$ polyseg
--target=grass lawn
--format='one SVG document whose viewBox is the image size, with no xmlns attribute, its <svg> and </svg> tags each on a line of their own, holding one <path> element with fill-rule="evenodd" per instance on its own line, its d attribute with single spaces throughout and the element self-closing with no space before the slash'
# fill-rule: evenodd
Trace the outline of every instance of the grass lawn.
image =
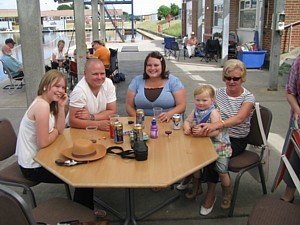
<svg viewBox="0 0 300 225">
<path fill-rule="evenodd" d="M 162 26 L 161 27 L 162 33 L 163 33 L 180 38 L 181 37 L 182 25 L 181 20 L 173 20 L 169 23 L 164 21 L 146 21 L 138 23 L 137 24 L 137 28 L 142 28 L 146 30 L 149 30 L 153 32 L 158 32 L 158 25 Z"/>
</svg>

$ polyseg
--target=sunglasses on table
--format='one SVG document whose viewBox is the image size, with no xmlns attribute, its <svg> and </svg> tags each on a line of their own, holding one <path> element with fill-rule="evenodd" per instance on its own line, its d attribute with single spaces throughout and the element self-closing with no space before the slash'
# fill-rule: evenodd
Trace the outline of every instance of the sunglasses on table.
<svg viewBox="0 0 300 225">
<path fill-rule="evenodd" d="M 242 77 L 234 77 L 224 76 L 224 79 L 228 81 L 232 81 L 231 80 L 235 81 L 239 81 L 241 78 Z"/>
</svg>

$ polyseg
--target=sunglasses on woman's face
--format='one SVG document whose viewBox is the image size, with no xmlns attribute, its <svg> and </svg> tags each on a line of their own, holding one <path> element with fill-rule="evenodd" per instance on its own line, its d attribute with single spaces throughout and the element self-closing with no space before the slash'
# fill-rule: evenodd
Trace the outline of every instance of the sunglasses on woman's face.
<svg viewBox="0 0 300 225">
<path fill-rule="evenodd" d="M 224 79 L 228 81 L 232 81 L 231 80 L 235 81 L 239 81 L 241 78 L 242 77 L 234 77 L 224 76 Z"/>
</svg>

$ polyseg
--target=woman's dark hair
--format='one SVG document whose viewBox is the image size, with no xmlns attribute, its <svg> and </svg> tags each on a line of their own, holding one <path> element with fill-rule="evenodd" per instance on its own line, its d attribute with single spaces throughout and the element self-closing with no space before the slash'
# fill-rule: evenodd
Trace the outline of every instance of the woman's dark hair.
<svg viewBox="0 0 300 225">
<path fill-rule="evenodd" d="M 150 57 L 153 58 L 159 59 L 161 63 L 162 68 L 162 72 L 160 76 L 161 76 L 162 79 L 168 79 L 169 75 L 169 71 L 166 70 L 166 64 L 165 60 L 163 56 L 160 52 L 156 51 L 152 51 L 154 52 L 149 53 L 145 59 L 144 64 L 144 68 L 143 79 L 148 79 L 149 77 L 149 76 L 146 72 L 146 68 L 148 60 Z"/>
</svg>

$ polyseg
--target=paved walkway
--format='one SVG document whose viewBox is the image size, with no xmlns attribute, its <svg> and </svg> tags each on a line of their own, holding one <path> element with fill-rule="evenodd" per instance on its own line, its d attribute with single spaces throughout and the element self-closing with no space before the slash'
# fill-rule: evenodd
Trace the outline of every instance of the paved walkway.
<svg viewBox="0 0 300 225">
<path fill-rule="evenodd" d="M 245 174 L 241 182 L 235 210 L 233 218 L 227 218 L 227 211 L 220 208 L 221 196 L 221 189 L 219 186 L 217 191 L 218 196 L 213 213 L 206 217 L 199 216 L 199 206 L 203 199 L 203 195 L 198 196 L 196 200 L 188 200 L 182 195 L 179 199 L 165 207 L 158 212 L 146 218 L 144 221 L 138 222 L 139 225 L 170 225 L 188 225 L 198 224 L 209 225 L 213 224 L 234 225 L 239 225 L 246 224 L 247 218 L 256 200 L 262 197 L 261 185 L 254 180 L 249 174 Z M 267 185 L 268 194 L 278 198 L 283 190 L 283 183 L 274 194 L 270 193 L 271 186 L 273 181 L 278 164 L 283 141 L 288 126 L 289 114 L 289 108 L 282 85 L 279 85 L 278 91 L 268 91 L 269 75 L 268 71 L 264 70 L 248 70 L 247 80 L 244 86 L 253 92 L 258 102 L 272 110 L 273 114 L 273 121 L 269 138 L 269 143 L 271 147 L 270 164 L 270 170 Z M 120 71 L 126 74 L 126 81 L 117 84 L 118 108 L 118 113 L 125 116 L 125 98 L 128 85 L 134 76 L 142 73 L 144 60 L 146 56 L 149 52 L 154 50 L 163 52 L 162 38 L 157 40 L 150 40 L 131 43 L 107 43 L 107 47 L 120 49 L 118 55 Z M 221 76 L 221 68 L 219 62 L 200 62 L 199 58 L 186 59 L 180 58 L 179 63 L 171 57 L 171 59 L 167 59 L 167 67 L 171 73 L 179 77 L 186 87 L 187 93 L 187 108 L 186 112 L 190 112 L 193 107 L 193 90 L 198 84 L 208 83 L 217 87 L 224 86 Z M 9 95 L 3 88 L 5 81 L 0 84 L 0 113 L 2 118 L 7 118 L 11 120 L 17 133 L 20 121 L 27 107 L 25 88 L 16 91 L 13 95 Z M 146 189 L 147 190 L 136 190 L 136 209 L 138 214 L 161 201 L 173 192 L 174 190 L 166 189 L 156 193 Z M 96 194 L 123 213 L 125 204 L 123 196 L 124 191 L 119 189 L 102 189 L 96 191 Z M 48 198 L 55 196 L 66 196 L 62 185 L 41 184 L 34 188 L 38 203 Z M 122 46 L 138 46 L 138 52 L 121 52 Z M 108 213 L 108 218 L 113 222 L 110 224 L 120 224 L 120 220 L 110 213 Z M 5 166 L 15 159 L 13 158 L 5 163 Z M 236 175 L 232 173 L 232 181 Z M 298 196 L 295 202 L 299 202 Z M 281 83 L 281 77 L 278 82 Z"/>
</svg>

